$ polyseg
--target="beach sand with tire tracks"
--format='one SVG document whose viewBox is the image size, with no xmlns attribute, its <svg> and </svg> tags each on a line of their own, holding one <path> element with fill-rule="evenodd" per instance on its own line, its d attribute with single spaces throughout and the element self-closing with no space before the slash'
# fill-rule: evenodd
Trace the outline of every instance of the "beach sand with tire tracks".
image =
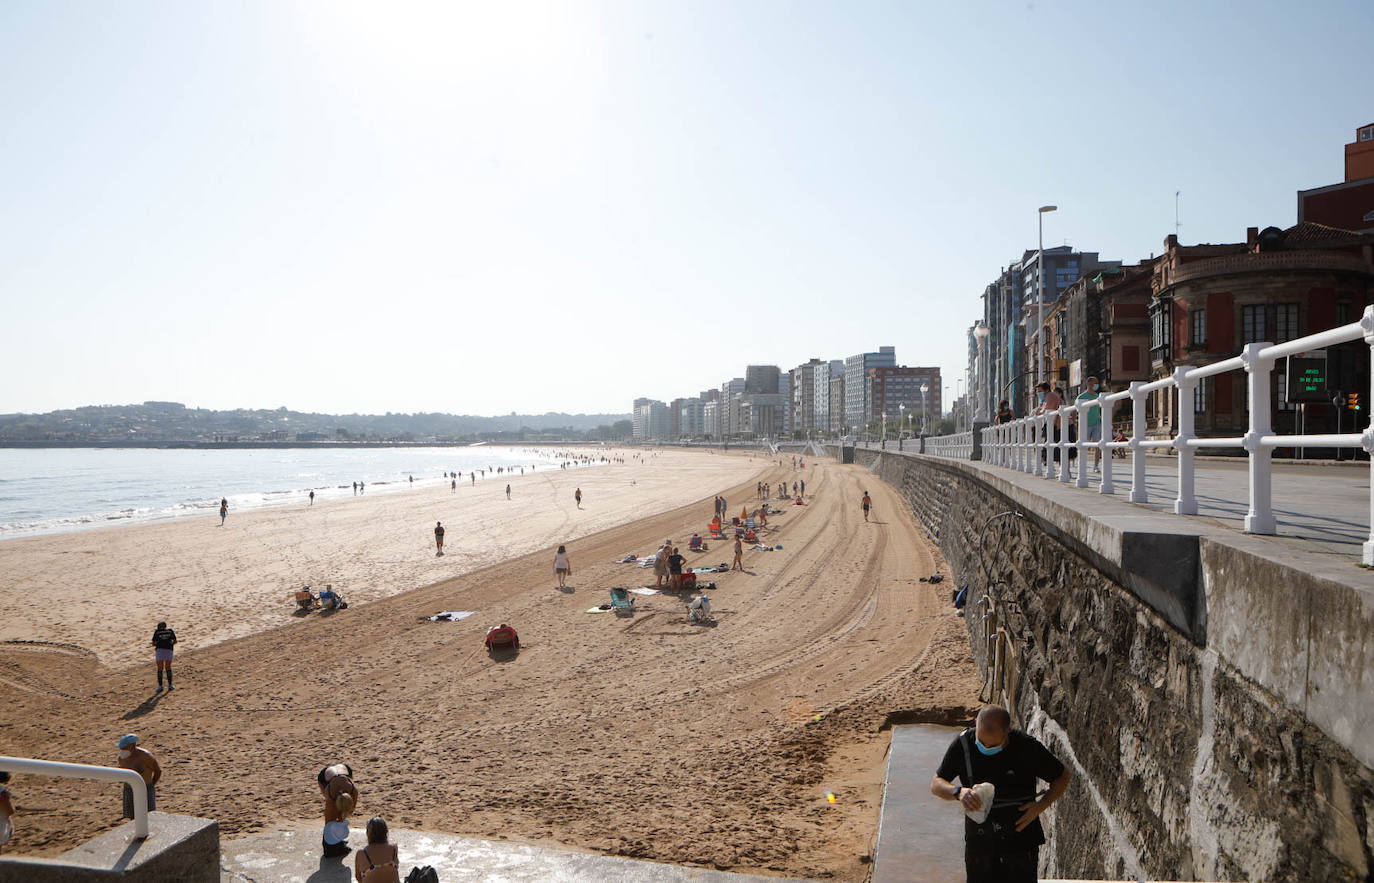
<svg viewBox="0 0 1374 883">
<path fill-rule="evenodd" d="M 949 604 L 949 585 L 919 582 L 944 565 L 895 492 L 862 468 L 821 461 L 801 473 L 757 455 L 667 450 L 623 466 L 562 471 L 512 481 L 513 501 L 504 500 L 504 481 L 479 484 L 463 502 L 397 493 L 315 506 L 315 511 L 263 510 L 231 518 L 223 530 L 178 521 L 0 542 L 0 568 L 33 599 L 27 606 L 6 593 L 0 674 L 0 752 L 64 761 L 110 763 L 119 734 L 136 731 L 165 767 L 158 808 L 219 819 L 224 839 L 319 817 L 314 772 L 333 759 L 352 763 L 362 795 L 356 823 L 380 813 L 395 825 L 761 873 L 862 881 L 877 825 L 889 712 L 956 720 L 975 707 L 978 685 L 963 622 Z M 714 493 L 724 492 L 733 514 L 754 499 L 755 481 L 787 482 L 807 479 L 808 506 L 785 505 L 761 540 L 782 550 L 745 552 L 746 573 L 713 574 L 714 623 L 688 623 L 682 597 L 637 595 L 634 615 L 587 614 L 615 586 L 653 585 L 652 571 L 616 562 L 628 553 L 650 554 L 659 541 L 705 531 Z M 16 777 L 16 854 L 53 854 L 119 822 L 118 789 L 91 783 Z M 181 634 L 175 693 L 156 695 L 148 640 L 155 610 Z M 339 587 L 354 605 L 336 613 L 292 616 L 288 591 L 305 580 Z M 486 628 L 506 620 L 517 627 L 525 647 L 510 661 L 491 660 L 481 646 Z M 121 574 L 100 606 L 68 608 L 96 574 Z M 574 570 L 567 592 L 556 587 L 551 552 L 566 542 Z M 723 542 L 687 559 L 695 567 L 731 559 Z M 458 623 L 431 623 L 423 617 L 453 609 L 477 611 Z M 434 558 L 431 529 L 444 519 L 448 556 Z M 865 523 L 857 502 L 865 489 L 875 499 L 873 522 Z M 225 602 L 193 593 L 210 584 Z M 576 485 L 584 490 L 583 512 L 571 502 Z"/>
</svg>

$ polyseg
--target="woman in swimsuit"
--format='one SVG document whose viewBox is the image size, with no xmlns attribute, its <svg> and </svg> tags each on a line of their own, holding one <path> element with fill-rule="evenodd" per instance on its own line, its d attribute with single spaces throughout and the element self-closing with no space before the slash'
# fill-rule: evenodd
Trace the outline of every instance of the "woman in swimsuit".
<svg viewBox="0 0 1374 883">
<path fill-rule="evenodd" d="M 366 825 L 368 845 L 356 853 L 355 862 L 355 877 L 358 883 L 399 883 L 399 855 L 397 846 L 388 842 L 388 826 L 382 817 L 373 817 Z"/>
</svg>

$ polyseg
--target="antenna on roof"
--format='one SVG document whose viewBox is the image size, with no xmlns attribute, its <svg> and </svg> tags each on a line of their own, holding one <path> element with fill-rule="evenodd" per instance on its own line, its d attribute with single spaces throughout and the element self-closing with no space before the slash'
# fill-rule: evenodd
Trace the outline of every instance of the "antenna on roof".
<svg viewBox="0 0 1374 883">
<path fill-rule="evenodd" d="M 1179 198 L 1182 191 L 1175 191 L 1175 236 L 1178 237 L 1180 226 L 1181 228 L 1181 223 L 1179 219 Z"/>
</svg>

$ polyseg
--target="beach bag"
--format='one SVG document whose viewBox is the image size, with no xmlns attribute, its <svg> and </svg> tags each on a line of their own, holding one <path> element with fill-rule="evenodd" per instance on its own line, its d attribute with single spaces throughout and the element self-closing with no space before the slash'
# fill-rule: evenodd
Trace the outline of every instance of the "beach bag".
<svg viewBox="0 0 1374 883">
<path fill-rule="evenodd" d="M 412 869 L 405 879 L 405 883 L 439 883 L 439 878 L 436 870 L 431 866 L 426 865 L 424 866 L 418 866 Z"/>
<path fill-rule="evenodd" d="M 683 588 L 692 588 L 696 586 L 697 579 L 695 572 L 689 572 L 682 574 L 681 579 Z"/>
</svg>

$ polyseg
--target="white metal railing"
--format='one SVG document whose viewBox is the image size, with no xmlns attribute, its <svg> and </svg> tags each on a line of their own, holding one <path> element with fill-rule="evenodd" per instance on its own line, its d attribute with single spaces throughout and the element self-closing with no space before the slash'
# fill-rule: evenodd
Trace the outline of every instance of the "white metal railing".
<svg viewBox="0 0 1374 883">
<path fill-rule="evenodd" d="M 1132 454 L 1129 501 L 1147 503 L 1145 452 L 1165 448 L 1177 453 L 1177 489 L 1174 512 L 1194 516 L 1199 509 L 1195 495 L 1195 453 L 1199 448 L 1242 449 L 1248 457 L 1248 510 L 1243 523 L 1245 533 L 1275 535 L 1276 521 L 1272 506 L 1272 449 L 1285 446 L 1357 448 L 1374 454 L 1374 427 L 1361 433 L 1317 435 L 1276 435 L 1273 430 L 1270 403 L 1271 373 L 1278 359 L 1342 343 L 1363 340 L 1374 354 L 1374 306 L 1370 306 L 1359 321 L 1279 344 L 1257 343 L 1247 344 L 1238 356 L 1193 368 L 1177 367 L 1171 376 L 1150 382 L 1132 382 L 1127 390 L 1069 403 L 1054 411 L 984 428 L 981 435 L 983 461 L 1087 488 L 1084 452 L 1095 449 L 1102 457 L 1098 493 L 1115 493 L 1111 453 L 1122 448 Z M 1246 372 L 1249 424 L 1244 437 L 1196 437 L 1191 396 L 1201 379 L 1233 371 Z M 1149 439 L 1146 434 L 1146 397 L 1156 390 L 1178 389 L 1180 400 L 1177 434 L 1168 439 Z M 1102 436 L 1089 443 L 1081 431 L 1076 442 L 1068 441 L 1069 432 L 1060 432 L 1055 440 L 1052 420 L 1067 428 L 1072 417 L 1084 428 L 1092 408 L 1099 408 Z M 1107 437 L 1115 404 L 1127 400 L 1132 403 L 1132 430 L 1121 442 Z M 1370 534 L 1362 548 L 1363 564 L 1374 565 L 1374 461 L 1371 457 Z M 952 452 L 932 451 L 930 438 L 926 450 L 939 455 L 968 458 L 962 446 L 954 444 Z M 1070 447 L 1077 449 L 1077 475 L 1071 477 Z M 1374 380 L 1371 376 L 1369 400 L 1374 401 Z"/>
<path fill-rule="evenodd" d="M 0 756 L 0 770 L 22 774 L 118 782 L 130 786 L 133 795 L 134 813 L 134 839 L 146 839 L 149 835 L 149 815 L 146 784 L 142 776 L 135 770 L 4 756 Z"/>
<path fill-rule="evenodd" d="M 962 459 L 971 459 L 973 452 L 973 435 L 972 431 L 948 435 L 928 437 L 925 440 L 925 452 L 938 456 Z"/>
</svg>

